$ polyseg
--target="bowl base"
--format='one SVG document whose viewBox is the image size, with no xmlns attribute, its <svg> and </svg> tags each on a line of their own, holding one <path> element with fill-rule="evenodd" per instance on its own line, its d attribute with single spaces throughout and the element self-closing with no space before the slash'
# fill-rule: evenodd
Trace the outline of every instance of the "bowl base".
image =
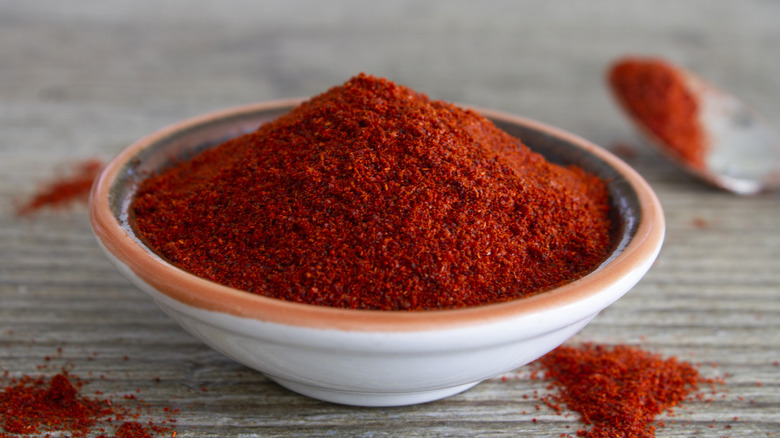
<svg viewBox="0 0 780 438">
<path fill-rule="evenodd" d="M 410 392 L 362 392 L 327 388 L 300 383 L 266 375 L 270 379 L 282 386 L 295 392 L 309 397 L 328 402 L 347 405 L 367 407 L 386 407 L 412 405 L 429 402 L 448 397 L 467 390 L 480 383 L 479 381 L 457 386 L 430 390 Z"/>
</svg>

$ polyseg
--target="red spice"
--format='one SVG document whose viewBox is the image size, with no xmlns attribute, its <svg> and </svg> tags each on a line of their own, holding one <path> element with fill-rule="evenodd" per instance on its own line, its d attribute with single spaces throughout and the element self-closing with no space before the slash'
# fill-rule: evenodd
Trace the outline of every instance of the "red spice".
<svg viewBox="0 0 780 438">
<path fill-rule="evenodd" d="M 96 159 L 89 159 L 76 164 L 74 168 L 74 174 L 56 179 L 44 185 L 28 200 L 17 207 L 16 213 L 20 216 L 30 215 L 46 207 L 55 208 L 64 208 L 76 202 L 82 202 L 86 201 L 93 182 L 103 167 L 102 162 Z"/>
<path fill-rule="evenodd" d="M 700 217 L 697 217 L 693 218 L 693 224 L 696 228 L 701 229 L 708 229 L 710 224 L 709 223 L 706 219 Z"/>
<path fill-rule="evenodd" d="M 47 379 L 43 376 L 33 377 L 27 376 L 11 379 L 10 384 L 4 387 L 0 393 L 0 438 L 9 438 L 45 434 L 50 437 L 49 432 L 63 432 L 72 437 L 89 437 L 96 430 L 103 430 L 106 424 L 119 421 L 134 414 L 129 408 L 113 405 L 110 401 L 87 397 L 80 394 L 80 389 L 86 382 L 67 372 L 63 371 Z M 147 438 L 169 432 L 170 428 L 161 423 L 139 428 L 131 422 L 121 424 L 116 431 L 116 436 L 120 438 Z M 98 435 L 103 438 L 108 435 Z M 7 378 L 7 371 L 3 376 Z"/>
<path fill-rule="evenodd" d="M 112 411 L 109 406 L 100 401 L 78 396 L 78 388 L 82 385 L 77 379 L 74 387 L 69 374 L 62 372 L 48 380 L 42 377 L 33 378 L 28 376 L 13 380 L 10 386 L 6 386 L 0 396 L 0 415 L 3 419 L 3 431 L 13 434 L 32 434 L 47 430 L 66 430 L 75 436 L 85 436 L 98 419 L 110 415 Z M 0 437 L 10 436 L 0 431 Z"/>
<path fill-rule="evenodd" d="M 707 148 L 705 135 L 698 117 L 698 102 L 686 85 L 685 79 L 677 68 L 663 60 L 659 59 L 625 58 L 613 65 L 609 71 L 608 79 L 614 93 L 623 107 L 666 144 L 671 148 L 671 152 L 693 167 L 703 167 Z"/>
<path fill-rule="evenodd" d="M 137 422 L 124 422 L 116 431 L 116 438 L 153 438 L 153 435 L 141 424 Z"/>
<path fill-rule="evenodd" d="M 621 345 L 612 347 L 590 344 L 585 344 L 577 347 L 562 346 L 541 358 L 537 364 L 545 369 L 546 377 L 559 392 L 544 401 L 555 410 L 561 403 L 581 414 L 581 421 L 592 426 L 588 431 L 578 431 L 579 436 L 592 437 L 655 437 L 654 417 L 680 403 L 703 382 L 697 369 L 691 364 L 672 358 L 664 359 L 658 355 L 633 347 Z"/>
<path fill-rule="evenodd" d="M 228 286 L 284 300 L 344 308 L 406 310 L 454 308 L 517 299 L 564 284 L 594 269 L 604 259 L 610 244 L 609 204 L 605 183 L 579 168 L 553 165 L 480 115 L 428 97 L 386 80 L 360 74 L 343 85 L 314 98 L 275 121 L 144 180 L 133 205 L 137 229 L 149 245 L 173 263 L 197 275 Z"/>
</svg>

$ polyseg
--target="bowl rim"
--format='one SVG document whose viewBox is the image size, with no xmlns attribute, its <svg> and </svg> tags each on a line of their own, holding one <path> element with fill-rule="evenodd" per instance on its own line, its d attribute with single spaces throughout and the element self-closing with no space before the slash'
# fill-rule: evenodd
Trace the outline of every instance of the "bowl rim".
<svg viewBox="0 0 780 438">
<path fill-rule="evenodd" d="M 204 114 L 173 123 L 139 139 L 125 148 L 106 165 L 92 187 L 89 204 L 89 213 L 93 231 L 102 247 L 116 263 L 120 263 L 141 280 L 169 298 L 198 309 L 279 324 L 312 328 L 360 331 L 402 332 L 451 328 L 531 315 L 594 297 L 604 290 L 628 277 L 637 269 L 655 259 L 664 240 L 665 224 L 661 204 L 650 186 L 634 169 L 610 152 L 585 139 L 550 125 L 520 116 L 474 106 L 458 105 L 492 119 L 523 125 L 569 142 L 602 160 L 623 177 L 636 194 L 641 216 L 634 235 L 618 255 L 592 272 L 565 285 L 533 296 L 510 301 L 463 308 L 413 311 L 394 311 L 335 308 L 275 299 L 232 288 L 198 277 L 175 266 L 154 253 L 126 230 L 112 211 L 111 194 L 115 181 L 130 161 L 135 159 L 141 151 L 187 129 L 238 115 L 266 112 L 295 106 L 308 98 L 291 98 L 237 106 Z"/>
</svg>

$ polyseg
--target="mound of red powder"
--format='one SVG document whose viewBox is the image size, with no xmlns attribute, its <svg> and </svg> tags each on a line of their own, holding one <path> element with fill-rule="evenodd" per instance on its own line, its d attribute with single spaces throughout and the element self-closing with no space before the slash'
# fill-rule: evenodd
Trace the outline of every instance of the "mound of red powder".
<svg viewBox="0 0 780 438">
<path fill-rule="evenodd" d="M 699 103 L 686 84 L 686 80 L 675 66 L 661 59 L 628 57 L 620 60 L 610 67 L 608 74 L 608 81 L 613 91 L 625 109 L 640 121 L 669 147 L 670 151 L 690 165 L 696 167 L 703 166 L 708 147 L 705 133 L 699 120 Z"/>
<path fill-rule="evenodd" d="M 138 416 L 138 412 L 128 407 L 116 405 L 107 400 L 86 396 L 81 393 L 81 388 L 86 382 L 67 372 L 63 371 L 48 378 L 44 376 L 24 376 L 11 379 L 8 385 L 0 389 L 0 438 L 10 438 L 30 436 L 59 436 L 80 437 L 95 436 L 99 438 L 117 437 L 122 438 L 150 438 L 171 432 L 172 428 L 164 424 L 170 420 L 143 425 L 130 419 Z M 105 429 L 116 430 L 110 435 Z"/>
<path fill-rule="evenodd" d="M 59 177 L 43 185 L 28 199 L 16 206 L 16 216 L 28 216 L 45 208 L 63 209 L 77 202 L 86 202 L 92 185 L 102 168 L 102 161 L 95 159 L 90 159 L 75 163 L 73 174 Z"/>
<path fill-rule="evenodd" d="M 133 205 L 137 230 L 153 249 L 178 266 L 197 275 L 229 286 L 279 299 L 342 308 L 404 310 L 455 308 L 518 299 L 564 284 L 591 271 L 605 258 L 611 240 L 606 183 L 578 168 L 553 165 L 480 115 L 428 97 L 389 81 L 361 74 L 297 107 L 287 115 L 260 127 L 257 131 L 229 141 L 143 181 Z"/>
<path fill-rule="evenodd" d="M 570 409 L 579 412 L 583 423 L 590 425 L 590 430 L 579 430 L 577 435 L 592 438 L 633 437 L 640 438 L 651 438 L 655 436 L 655 417 L 679 404 L 691 393 L 697 390 L 700 382 L 713 383 L 700 377 L 698 370 L 692 364 L 680 361 L 673 357 L 664 359 L 659 355 L 627 345 L 610 346 L 590 344 L 585 344 L 578 346 L 561 346 L 539 359 L 537 366 L 544 370 L 545 376 L 558 391 L 545 401 L 557 411 L 563 403 Z"/>
</svg>

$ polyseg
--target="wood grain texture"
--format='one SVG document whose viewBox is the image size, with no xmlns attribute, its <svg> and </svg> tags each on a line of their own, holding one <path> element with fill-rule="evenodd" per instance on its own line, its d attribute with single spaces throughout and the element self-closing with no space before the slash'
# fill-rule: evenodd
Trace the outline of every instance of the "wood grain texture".
<svg viewBox="0 0 780 438">
<path fill-rule="evenodd" d="M 705 186 L 678 172 L 637 141 L 602 84 L 605 67 L 623 53 L 657 53 L 692 69 L 742 96 L 780 126 L 780 3 L 763 0 L 635 1 L 478 2 L 234 1 L 0 1 L 0 368 L 13 374 L 32 373 L 61 347 L 63 353 L 49 363 L 68 364 L 78 375 L 103 375 L 87 386 L 114 398 L 137 391 L 150 407 L 150 416 L 161 415 L 163 407 L 179 408 L 177 437 L 271 436 L 545 437 L 573 434 L 580 425 L 575 414 L 560 416 L 526 396 L 547 391 L 543 382 L 529 380 L 523 370 L 490 380 L 460 395 L 424 405 L 383 409 L 336 406 L 296 395 L 207 348 L 179 328 L 117 272 L 102 255 L 92 235 L 84 206 L 61 212 L 46 211 L 31 218 L 15 218 L 13 204 L 33 192 L 38 184 L 66 170 L 68 161 L 91 157 L 110 158 L 128 143 L 161 126 L 204 112 L 251 102 L 318 93 L 362 71 L 386 77 L 438 98 L 506 111 L 554 124 L 609 148 L 627 144 L 635 153 L 625 158 L 650 182 L 664 205 L 668 227 L 665 245 L 654 268 L 628 295 L 602 313 L 572 341 L 631 344 L 700 364 L 703 375 L 726 378 L 709 402 L 691 401 L 679 408 L 658 437 L 720 436 L 749 437 L 780 436 L 780 193 L 741 198 Z"/>
</svg>

